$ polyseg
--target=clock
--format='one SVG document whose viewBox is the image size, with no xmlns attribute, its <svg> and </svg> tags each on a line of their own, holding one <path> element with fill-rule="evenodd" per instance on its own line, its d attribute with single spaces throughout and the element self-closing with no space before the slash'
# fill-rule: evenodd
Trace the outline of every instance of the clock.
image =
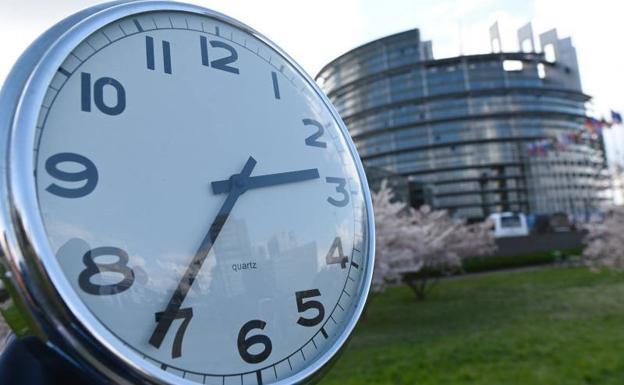
<svg viewBox="0 0 624 385">
<path fill-rule="evenodd" d="M 361 163 L 343 122 L 322 92 L 297 64 L 260 33 L 227 16 L 195 6 L 164 1 L 106 3 L 73 15 L 46 32 L 22 56 L 7 79 L 0 98 L 0 139 L 5 156 L 0 160 L 3 279 L 13 296 L 12 305 L 21 320 L 12 324 L 18 334 L 34 334 L 102 378 L 118 383 L 219 384 L 299 383 L 309 381 L 331 362 L 352 332 L 365 304 L 374 265 L 374 228 L 370 197 Z"/>
</svg>

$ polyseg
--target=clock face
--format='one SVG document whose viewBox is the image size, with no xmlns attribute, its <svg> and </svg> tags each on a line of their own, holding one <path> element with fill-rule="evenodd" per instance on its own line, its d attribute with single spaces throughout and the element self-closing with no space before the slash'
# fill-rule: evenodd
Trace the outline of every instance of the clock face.
<svg viewBox="0 0 624 385">
<path fill-rule="evenodd" d="M 287 379 L 315 365 L 346 332 L 365 293 L 370 259 L 367 206 L 355 159 L 336 119 L 310 83 L 281 54 L 250 33 L 215 18 L 184 12 L 150 12 L 123 18 L 93 33 L 74 49 L 55 74 L 41 108 L 34 153 L 38 203 L 49 243 L 67 280 L 92 314 L 115 338 L 138 353 L 142 365 L 152 365 L 183 380 L 211 384 L 262 384 Z"/>
</svg>

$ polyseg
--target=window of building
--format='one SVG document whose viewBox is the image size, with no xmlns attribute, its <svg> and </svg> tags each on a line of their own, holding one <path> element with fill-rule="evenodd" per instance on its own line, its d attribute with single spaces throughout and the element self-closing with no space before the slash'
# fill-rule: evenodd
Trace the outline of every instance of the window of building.
<svg viewBox="0 0 624 385">
<path fill-rule="evenodd" d="M 523 62 L 519 60 L 504 60 L 503 63 L 503 69 L 506 71 L 522 71 L 523 69 Z"/>
<path fill-rule="evenodd" d="M 532 52 L 533 50 L 532 43 L 531 39 L 524 39 L 522 42 L 522 51 L 525 52 Z"/>
<path fill-rule="evenodd" d="M 548 44 L 543 47 L 544 54 L 546 61 L 551 62 L 551 63 L 555 62 L 557 58 L 556 57 L 555 49 L 553 44 Z"/>
<path fill-rule="evenodd" d="M 492 40 L 492 47 L 493 53 L 500 53 L 501 51 L 501 46 L 500 41 L 498 38 Z"/>
</svg>

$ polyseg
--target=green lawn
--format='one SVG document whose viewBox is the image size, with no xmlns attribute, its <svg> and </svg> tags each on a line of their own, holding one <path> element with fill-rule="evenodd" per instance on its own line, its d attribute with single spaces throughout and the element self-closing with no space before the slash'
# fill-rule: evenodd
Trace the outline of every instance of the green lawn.
<svg viewBox="0 0 624 385">
<path fill-rule="evenodd" d="M 525 385 L 624 384 L 624 276 L 606 272 L 597 274 L 582 268 L 547 268 L 537 271 L 497 273 L 440 282 L 426 302 L 417 302 L 407 287 L 393 288 L 371 299 L 366 320 L 361 321 L 348 347 L 320 384 L 460 384 Z"/>
</svg>

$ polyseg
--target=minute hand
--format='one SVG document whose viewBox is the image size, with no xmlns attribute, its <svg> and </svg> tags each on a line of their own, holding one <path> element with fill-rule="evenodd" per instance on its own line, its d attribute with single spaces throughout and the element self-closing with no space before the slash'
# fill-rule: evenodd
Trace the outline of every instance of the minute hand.
<svg viewBox="0 0 624 385">
<path fill-rule="evenodd" d="M 158 348 L 161 346 L 162 342 L 178 313 L 185 298 L 205 260 L 221 231 L 226 221 L 236 202 L 245 190 L 245 184 L 257 162 L 250 156 L 240 174 L 236 174 L 230 179 L 235 181 L 234 188 L 230 191 L 223 204 L 186 271 L 169 301 L 166 308 L 160 317 L 158 317 L 157 325 L 149 340 L 150 344 Z"/>
<path fill-rule="evenodd" d="M 249 177 L 246 181 L 246 190 L 251 189 L 275 186 L 278 185 L 305 181 L 319 178 L 320 177 L 318 169 L 308 169 L 296 171 L 279 173 Z M 211 183 L 212 189 L 214 194 L 218 194 L 229 193 L 232 188 L 233 179 L 217 181 Z"/>
</svg>

